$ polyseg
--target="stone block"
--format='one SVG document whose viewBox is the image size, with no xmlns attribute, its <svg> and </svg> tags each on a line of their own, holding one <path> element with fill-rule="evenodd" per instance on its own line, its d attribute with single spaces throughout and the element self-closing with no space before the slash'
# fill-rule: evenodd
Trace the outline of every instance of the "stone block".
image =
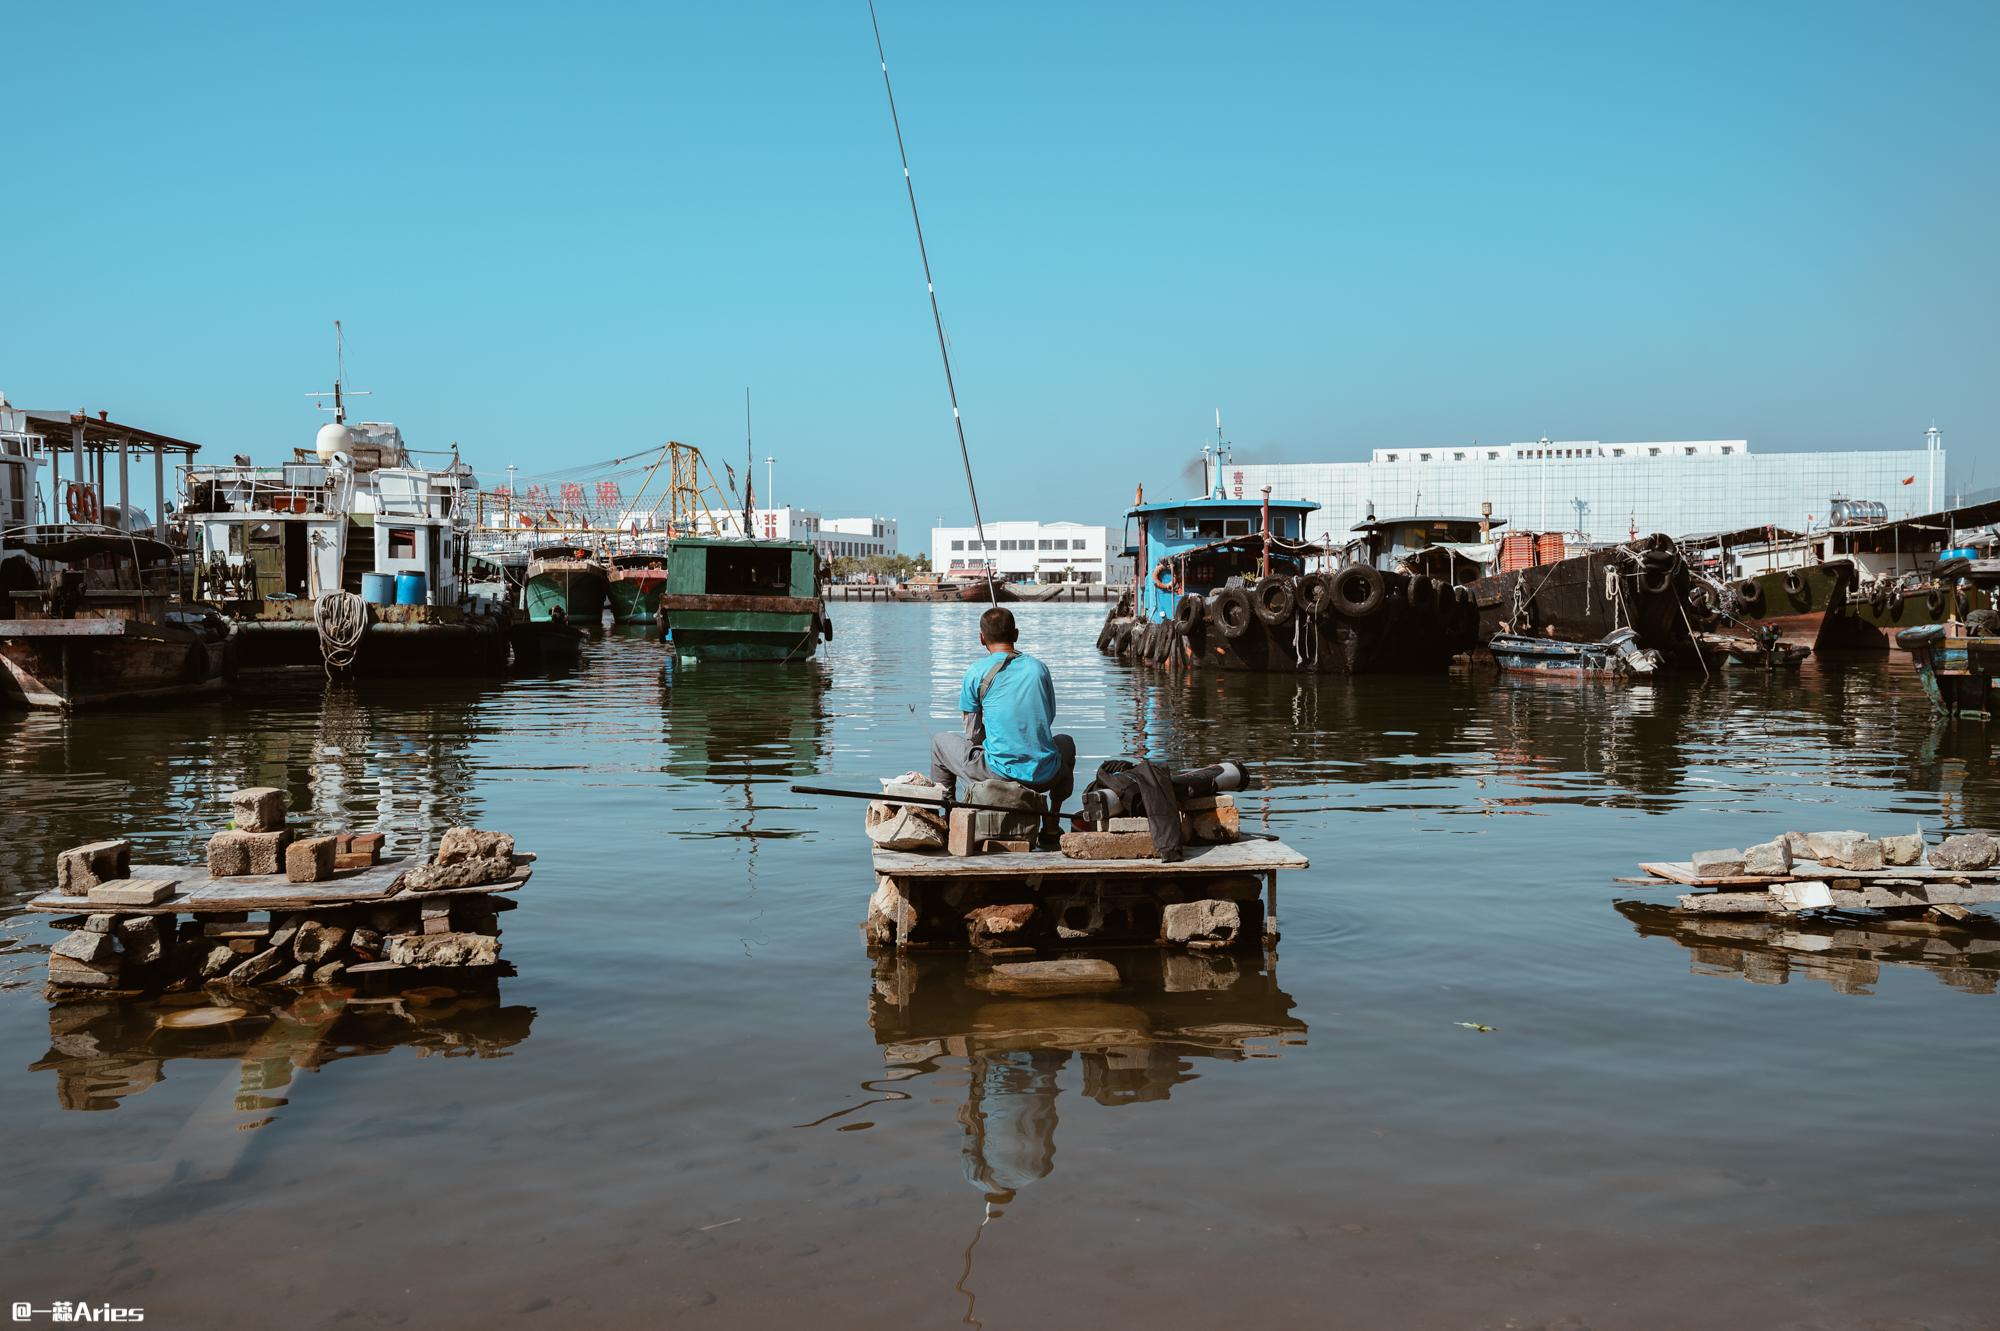
<svg viewBox="0 0 2000 1331">
<path fill-rule="evenodd" d="M 160 918 L 152 916 L 135 916 L 123 919 L 116 925 L 115 936 L 126 960 L 136 964 L 149 964 L 159 961 L 164 954 L 165 947 Z"/>
<path fill-rule="evenodd" d="M 231 951 L 244 956 L 254 953 L 269 945 L 263 939 L 251 938 L 233 938 L 226 941 L 226 945 Z"/>
<path fill-rule="evenodd" d="M 366 852 L 349 852 L 347 853 L 336 853 L 333 859 L 333 868 L 337 872 L 366 869 L 374 864 L 374 858 Z"/>
<path fill-rule="evenodd" d="M 1064 958 L 1060 959 L 997 964 L 977 981 L 983 988 L 999 993 L 1035 993 L 1040 994 L 1100 991 L 1119 988 L 1121 981 L 1119 972 L 1112 963 L 1100 959 Z"/>
<path fill-rule="evenodd" d="M 385 840 L 384 834 L 380 832 L 366 832 L 349 834 L 349 851 L 353 853 L 365 854 L 370 857 L 371 863 L 378 859 Z M 511 855 L 512 847 L 510 838 L 508 844 L 508 850 Z"/>
<path fill-rule="evenodd" d="M 383 935 L 375 930 L 367 928 L 355 928 L 349 941 L 354 953 L 366 960 L 380 960 L 383 948 Z"/>
<path fill-rule="evenodd" d="M 1023 946 L 1030 936 L 1039 913 L 1034 903 L 1015 903 L 977 907 L 965 914 L 968 939 L 972 946 L 984 949 Z"/>
<path fill-rule="evenodd" d="M 86 896 L 91 888 L 105 882 L 126 879 L 130 871 L 130 841 L 119 839 L 91 843 L 60 852 L 57 857 L 57 890 L 61 895 Z"/>
<path fill-rule="evenodd" d="M 267 787 L 239 789 L 231 795 L 230 800 L 235 830 L 256 833 L 268 833 L 282 830 L 285 826 L 287 807 L 286 796 L 281 789 Z"/>
<path fill-rule="evenodd" d="M 1939 869 L 1957 871 L 1975 871 L 1991 868 L 2000 857 L 2000 843 L 1983 831 L 1949 836 L 1929 851 L 1927 858 L 1930 865 Z"/>
<path fill-rule="evenodd" d="M 1063 833 L 1060 844 L 1062 854 L 1068 858 L 1086 860 L 1146 859 L 1158 858 L 1152 838 L 1148 833 L 1123 833 L 1087 831 Z"/>
<path fill-rule="evenodd" d="M 315 920 L 306 920 L 298 926 L 293 942 L 293 955 L 302 963 L 319 963 L 330 959 L 346 940 L 348 930 L 344 927 Z"/>
<path fill-rule="evenodd" d="M 1750 846 L 1744 851 L 1743 862 L 1745 873 L 1755 876 L 1780 876 L 1790 873 L 1793 861 L 1791 847 L 1785 838 L 1781 837 L 1771 841 Z"/>
<path fill-rule="evenodd" d="M 1183 812 L 1184 839 L 1193 844 L 1224 844 L 1236 841 L 1240 834 L 1240 815 L 1234 803 L 1207 810 Z"/>
<path fill-rule="evenodd" d="M 335 848 L 335 855 L 352 853 L 353 849 L 352 843 L 353 837 L 351 833 L 343 832 L 334 834 Z"/>
<path fill-rule="evenodd" d="M 117 950 L 111 934 L 80 930 L 69 933 L 51 948 L 51 956 L 85 964 L 98 965 L 115 962 Z"/>
<path fill-rule="evenodd" d="M 115 988 L 120 978 L 120 964 L 115 956 L 101 963 L 90 963 L 52 955 L 48 965 L 48 978 L 50 983 L 62 986 L 84 988 Z"/>
<path fill-rule="evenodd" d="M 96 913 L 84 917 L 80 928 L 87 932 L 102 934 L 110 934 L 114 932 L 118 916 L 107 913 Z"/>
<path fill-rule="evenodd" d="M 878 885 L 869 902 L 867 919 L 863 927 L 864 935 L 871 946 L 890 946 L 908 941 L 921 916 L 913 896 L 905 886 L 890 877 L 878 877 Z"/>
<path fill-rule="evenodd" d="M 1922 861 L 1925 851 L 1925 842 L 1921 829 L 1905 836 L 1892 836 L 1880 838 L 1886 865 L 1900 867 L 1917 865 Z"/>
<path fill-rule="evenodd" d="M 1693 872 L 1696 877 L 1706 879 L 1742 876 L 1745 870 L 1744 852 L 1738 849 L 1696 851 L 1691 857 Z"/>
<path fill-rule="evenodd" d="M 433 935 L 400 935 L 386 939 L 386 961 L 414 967 L 456 967 L 490 965 L 498 960 L 499 944 L 497 939 L 484 935 L 464 933 L 448 933 Z"/>
<path fill-rule="evenodd" d="M 441 866 L 458 864 L 462 862 L 498 859 L 510 863 L 514 848 L 513 839 L 510 835 L 467 827 L 454 827 L 446 832 L 440 844 L 435 863 Z"/>
<path fill-rule="evenodd" d="M 323 964 L 314 970 L 312 976 L 313 982 L 317 984 L 330 984 L 337 980 L 346 967 L 346 962 L 336 960 Z"/>
<path fill-rule="evenodd" d="M 1878 870 L 1884 867 L 1884 855 L 1880 844 L 1858 831 L 1844 831 L 1809 834 L 1807 839 L 1815 861 L 1824 867 L 1854 871 Z"/>
<path fill-rule="evenodd" d="M 334 870 L 335 838 L 330 836 L 317 836 L 294 840 L 284 849 L 284 870 L 287 880 L 294 883 L 315 883 L 329 880 Z"/>
<path fill-rule="evenodd" d="M 1794 860 L 1813 858 L 1809 840 L 1805 833 L 1787 831 L 1781 838 L 1786 842 Z"/>
<path fill-rule="evenodd" d="M 262 983 L 286 967 L 291 960 L 288 949 L 281 945 L 273 945 L 244 959 L 229 972 L 228 978 L 232 983 L 247 984 Z"/>
<path fill-rule="evenodd" d="M 283 872 L 283 854 L 292 837 L 289 830 L 254 832 L 237 829 L 217 832 L 208 842 L 208 866 L 210 875 L 217 878 L 251 875 L 276 875 Z"/>
<path fill-rule="evenodd" d="M 178 880 L 165 878 L 128 879 L 104 882 L 90 889 L 87 900 L 92 905 L 131 906 L 150 906 L 169 900 L 176 894 Z"/>
<path fill-rule="evenodd" d="M 209 949 L 202 960 L 200 971 L 202 978 L 215 978 L 220 976 L 240 961 L 240 955 L 229 943 L 221 943 Z"/>
<path fill-rule="evenodd" d="M 974 833 L 976 822 L 976 810 L 954 808 L 949 811 L 947 826 L 946 853 L 951 856 L 961 857 L 973 855 L 976 849 Z"/>
<path fill-rule="evenodd" d="M 456 860 L 449 864 L 421 865 L 404 873 L 401 882 L 404 889 L 414 892 L 433 891 L 443 889 L 472 887 L 503 880 L 513 872 L 512 859 L 502 858 Z"/>
<path fill-rule="evenodd" d="M 1216 898 L 1166 906 L 1163 917 L 1164 936 L 1168 943 L 1197 947 L 1227 947 L 1242 937 L 1241 910 L 1236 902 Z"/>
<path fill-rule="evenodd" d="M 310 972 L 310 968 L 305 963 L 297 963 L 268 983 L 291 986 L 301 985 L 305 983 Z"/>
</svg>

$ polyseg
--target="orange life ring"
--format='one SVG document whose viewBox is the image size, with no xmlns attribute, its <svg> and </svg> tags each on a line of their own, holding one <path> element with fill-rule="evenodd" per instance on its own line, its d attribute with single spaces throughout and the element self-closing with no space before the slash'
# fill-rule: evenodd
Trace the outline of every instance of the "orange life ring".
<svg viewBox="0 0 2000 1331">
<path fill-rule="evenodd" d="M 1153 584 L 1159 590 L 1170 593 L 1178 590 L 1178 581 L 1169 560 L 1163 558 L 1156 566 L 1153 576 Z"/>
<path fill-rule="evenodd" d="M 71 521 L 94 522 L 100 521 L 101 513 L 94 487 L 84 483 L 75 483 L 69 487 L 66 498 L 66 508 Z"/>
</svg>

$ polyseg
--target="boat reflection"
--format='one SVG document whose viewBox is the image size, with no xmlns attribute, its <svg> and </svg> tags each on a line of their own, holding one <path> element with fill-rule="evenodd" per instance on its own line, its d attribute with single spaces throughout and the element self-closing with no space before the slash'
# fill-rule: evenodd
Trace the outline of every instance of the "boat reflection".
<svg viewBox="0 0 2000 1331">
<path fill-rule="evenodd" d="M 50 1050 L 28 1070 L 55 1072 L 57 1103 L 66 1110 L 107 1110 L 165 1080 L 170 1062 L 186 1059 L 230 1059 L 240 1064 L 233 1104 L 236 1111 L 259 1116 L 238 1126 L 259 1127 L 285 1102 L 296 1072 L 317 1069 L 343 1059 L 384 1055 L 406 1047 L 420 1056 L 499 1058 L 527 1037 L 536 1011 L 527 1006 L 501 1004 L 497 976 L 368 997 L 337 988 L 278 993 L 245 989 L 171 997 L 155 1002 L 79 1002 L 52 1005 L 48 1011 Z"/>
<path fill-rule="evenodd" d="M 825 699 L 831 677 L 824 661 L 795 663 L 780 670 L 758 663 L 704 662 L 692 666 L 671 660 L 662 669 L 661 708 L 671 773 L 694 780 L 723 785 L 796 779 L 813 774 L 830 751 Z"/>
<path fill-rule="evenodd" d="M 885 958 L 876 966 L 869 1021 L 887 1067 L 905 1078 L 939 1072 L 946 1060 L 962 1060 L 968 1071 L 966 1099 L 960 1110 L 963 1176 L 996 1209 L 1054 1169 L 1061 1075 L 1073 1060 L 1079 1065 L 1081 1095 L 1101 1106 L 1117 1107 L 1167 1101 L 1174 1087 L 1198 1077 L 1196 1059 L 1233 1061 L 1276 1056 L 1284 1046 L 1305 1044 L 1306 1024 L 1291 1014 L 1295 1001 L 1276 984 L 1273 958 L 1263 954 L 1176 954 L 1133 950 L 1111 955 L 1125 982 L 1115 991 L 1092 995 L 1020 996 L 997 994 L 979 986 L 984 964 L 977 958 L 912 955 Z"/>
<path fill-rule="evenodd" d="M 1993 994 L 2000 985 L 2000 920 L 1977 914 L 1961 924 L 1945 927 L 1914 920 L 1832 915 L 1778 919 L 1689 915 L 1659 904 L 1625 901 L 1615 905 L 1642 937 L 1666 937 L 1691 952 L 1690 969 L 1696 974 L 1740 979 L 1759 984 L 1783 984 L 1794 978 L 1821 981 L 1843 994 L 1871 994 L 1884 965 L 1930 970 L 1943 984 L 1975 994 Z"/>
</svg>

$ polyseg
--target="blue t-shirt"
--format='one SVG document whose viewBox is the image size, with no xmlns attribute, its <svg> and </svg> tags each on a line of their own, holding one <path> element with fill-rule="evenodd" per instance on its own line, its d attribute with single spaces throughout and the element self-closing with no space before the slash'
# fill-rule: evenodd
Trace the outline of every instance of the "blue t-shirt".
<svg viewBox="0 0 2000 1331">
<path fill-rule="evenodd" d="M 1055 714 L 1055 699 L 1052 680 L 1046 667 L 1034 657 L 1016 652 L 1015 659 L 998 673 L 984 698 L 983 715 L 986 737 L 983 745 L 986 765 L 995 773 L 1012 781 L 1042 785 L 1056 777 L 1061 761 L 1053 743 L 1052 726 Z M 992 653 L 969 666 L 962 680 L 960 707 L 962 714 L 980 710 L 978 690 L 988 671 L 1005 657 L 1003 653 Z"/>
</svg>

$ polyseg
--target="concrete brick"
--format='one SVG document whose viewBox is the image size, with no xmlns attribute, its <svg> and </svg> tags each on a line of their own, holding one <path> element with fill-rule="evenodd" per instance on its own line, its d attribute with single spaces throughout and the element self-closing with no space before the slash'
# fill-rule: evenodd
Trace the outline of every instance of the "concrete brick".
<svg viewBox="0 0 2000 1331">
<path fill-rule="evenodd" d="M 446 832 L 441 842 L 435 861 L 440 866 L 457 864 L 465 861 L 499 859 L 511 861 L 515 843 L 510 835 L 467 827 L 454 827 Z"/>
<path fill-rule="evenodd" d="M 62 895 L 83 896 L 93 887 L 105 882 L 128 878 L 130 870 L 130 841 L 119 839 L 91 843 L 60 852 L 57 857 L 57 891 Z"/>
<path fill-rule="evenodd" d="M 287 802 L 284 792 L 276 788 L 257 787 L 237 790 L 230 799 L 235 830 L 256 833 L 277 832 L 285 827 Z"/>
<path fill-rule="evenodd" d="M 1164 909 L 1163 920 L 1164 935 L 1168 943 L 1192 946 L 1227 946 L 1239 940 L 1242 934 L 1241 912 L 1235 901 L 1207 899 L 1199 901 L 1169 905 Z"/>
<path fill-rule="evenodd" d="M 286 847 L 284 853 L 284 869 L 287 881 L 297 883 L 315 883 L 325 881 L 331 877 L 334 870 L 335 838 L 330 836 L 318 836 L 295 840 Z"/>
<path fill-rule="evenodd" d="M 1744 851 L 1737 849 L 1696 851 L 1691 858 L 1694 876 L 1705 879 L 1742 876 L 1745 871 Z"/>
</svg>

